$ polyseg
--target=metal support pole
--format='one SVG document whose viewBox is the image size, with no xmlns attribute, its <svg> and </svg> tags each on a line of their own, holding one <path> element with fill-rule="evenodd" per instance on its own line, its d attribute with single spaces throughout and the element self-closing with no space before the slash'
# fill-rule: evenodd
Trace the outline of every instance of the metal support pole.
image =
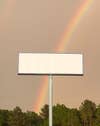
<svg viewBox="0 0 100 126">
<path fill-rule="evenodd" d="M 53 98 L 53 76 L 51 75 L 49 75 L 49 126 L 52 126 L 53 123 L 52 112 Z"/>
</svg>

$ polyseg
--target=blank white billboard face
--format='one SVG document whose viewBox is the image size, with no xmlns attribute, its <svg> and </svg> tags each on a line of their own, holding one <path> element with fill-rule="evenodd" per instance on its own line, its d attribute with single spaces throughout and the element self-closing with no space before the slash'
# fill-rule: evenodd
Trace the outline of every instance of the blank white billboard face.
<svg viewBox="0 0 100 126">
<path fill-rule="evenodd" d="M 49 53 L 51 54 L 41 53 L 20 53 L 19 55 L 19 59 L 18 74 L 54 74 L 56 75 L 63 74 L 61 75 L 65 74 L 69 75 L 73 74 L 78 75 L 82 75 L 83 73 L 83 55 L 81 54 L 57 54 Z"/>
</svg>

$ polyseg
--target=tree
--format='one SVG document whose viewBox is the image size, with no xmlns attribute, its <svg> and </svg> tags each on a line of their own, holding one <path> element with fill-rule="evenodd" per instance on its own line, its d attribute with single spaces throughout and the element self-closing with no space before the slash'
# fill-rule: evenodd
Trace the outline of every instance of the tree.
<svg viewBox="0 0 100 126">
<path fill-rule="evenodd" d="M 93 104 L 93 102 L 89 100 L 85 100 L 81 105 L 79 109 L 80 109 L 80 113 L 83 125 L 84 126 L 93 126 L 94 116 L 95 116 L 96 106 L 94 102 Z"/>
<path fill-rule="evenodd" d="M 25 126 L 40 126 L 40 125 L 42 122 L 42 120 L 40 116 L 39 116 L 34 112 L 26 111 L 28 112 L 24 113 L 25 121 Z"/>
<path fill-rule="evenodd" d="M 63 103 L 62 105 L 58 104 L 53 106 L 53 126 L 100 126 L 100 105 L 96 106 L 95 103 L 89 100 L 85 100 L 81 105 L 79 108 L 79 110 L 77 109 L 71 108 L 67 108 Z M 40 115 L 37 114 L 37 113 L 29 111 L 25 112 L 21 112 L 23 111 L 18 107 L 14 108 L 13 111 L 4 110 L 0 110 L 0 126 L 47 126 L 49 125 L 48 121 L 49 123 L 48 115 L 49 117 L 49 107 L 48 105 L 44 105 L 44 106 L 41 110 Z"/>
<path fill-rule="evenodd" d="M 44 126 L 48 126 L 50 124 L 48 123 L 49 121 L 48 117 L 49 119 L 49 105 L 46 104 L 46 106 L 45 104 L 41 110 L 40 115 L 42 119 L 43 125 Z"/>
<path fill-rule="evenodd" d="M 81 122 L 79 112 L 77 109 L 70 109 L 68 113 L 68 126 L 81 126 Z"/>
<path fill-rule="evenodd" d="M 24 126 L 24 117 L 22 111 L 19 107 L 15 107 L 17 108 L 14 108 L 14 110 L 10 112 L 9 121 L 9 126 Z"/>
<path fill-rule="evenodd" d="M 62 104 L 62 105 L 57 104 L 57 105 L 53 107 L 53 126 L 67 126 L 68 120 L 68 113 L 69 109 L 65 107 L 66 106 Z"/>
<path fill-rule="evenodd" d="M 46 103 L 46 106 L 45 104 L 41 110 L 40 115 L 43 119 L 47 119 L 49 116 L 49 107 Z"/>
<path fill-rule="evenodd" d="M 8 119 L 10 112 L 7 110 L 0 110 L 0 126 L 9 126 L 8 123 Z"/>
<path fill-rule="evenodd" d="M 95 119 L 94 126 L 100 126 L 100 105 L 98 105 L 96 109 L 95 115 Z"/>
</svg>

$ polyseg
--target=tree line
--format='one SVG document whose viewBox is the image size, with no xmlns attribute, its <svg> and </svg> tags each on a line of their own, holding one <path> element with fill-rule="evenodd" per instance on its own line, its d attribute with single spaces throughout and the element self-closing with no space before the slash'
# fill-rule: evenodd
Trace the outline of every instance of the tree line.
<svg viewBox="0 0 100 126">
<path fill-rule="evenodd" d="M 82 102 L 79 108 L 80 109 L 73 108 L 69 108 L 67 107 L 63 104 L 58 104 L 53 106 L 53 126 L 100 126 L 100 105 L 96 105 L 95 103 L 89 100 L 84 100 L 84 102 Z M 49 106 L 47 105 L 48 104 L 44 105 L 39 114 L 30 111 L 24 112 L 23 113 L 20 107 L 16 107 L 12 110 L 4 110 L 0 109 L 0 126 L 49 126 L 48 119 L 49 113 L 49 109 L 48 111 Z"/>
</svg>

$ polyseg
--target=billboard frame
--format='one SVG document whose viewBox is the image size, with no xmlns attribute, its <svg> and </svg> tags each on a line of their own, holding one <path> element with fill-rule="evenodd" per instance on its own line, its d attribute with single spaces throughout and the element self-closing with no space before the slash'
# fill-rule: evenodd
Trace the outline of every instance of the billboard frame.
<svg viewBox="0 0 100 126">
<path fill-rule="evenodd" d="M 72 54 L 70 55 L 75 54 L 77 55 L 78 54 L 82 55 L 82 74 L 69 74 L 65 73 L 67 74 L 63 73 L 65 74 L 61 73 L 63 74 L 51 73 L 40 73 L 42 74 L 38 73 L 19 73 L 19 71 L 17 71 L 17 74 L 20 75 L 32 75 L 36 76 L 34 75 L 39 76 L 46 76 L 50 75 L 57 76 L 83 76 L 84 72 L 84 66 L 83 68 L 84 60 L 84 54 L 82 53 L 37 53 L 33 52 L 35 53 L 27 52 L 21 52 L 18 54 Z M 18 66 L 17 70 L 19 70 L 19 63 L 18 61 Z M 19 62 L 19 57 L 18 60 Z"/>
<path fill-rule="evenodd" d="M 48 75 L 49 79 L 49 126 L 53 126 L 53 116 L 52 111 L 53 113 L 52 109 L 53 103 L 53 76 L 83 76 L 84 74 L 84 66 L 83 68 L 84 60 L 84 55 L 81 53 L 34 53 L 37 54 L 81 54 L 82 56 L 82 74 L 45 74 L 47 73 L 43 74 L 39 74 L 35 73 L 37 74 L 29 73 L 31 74 L 27 73 L 29 74 L 24 73 L 20 73 L 17 71 L 17 74 L 20 75 L 26 75 L 24 76 L 29 75 L 36 75 L 37 76 L 38 75 L 43 76 L 44 75 Z M 18 69 L 17 70 L 19 70 L 19 63 L 18 65 Z"/>
</svg>

